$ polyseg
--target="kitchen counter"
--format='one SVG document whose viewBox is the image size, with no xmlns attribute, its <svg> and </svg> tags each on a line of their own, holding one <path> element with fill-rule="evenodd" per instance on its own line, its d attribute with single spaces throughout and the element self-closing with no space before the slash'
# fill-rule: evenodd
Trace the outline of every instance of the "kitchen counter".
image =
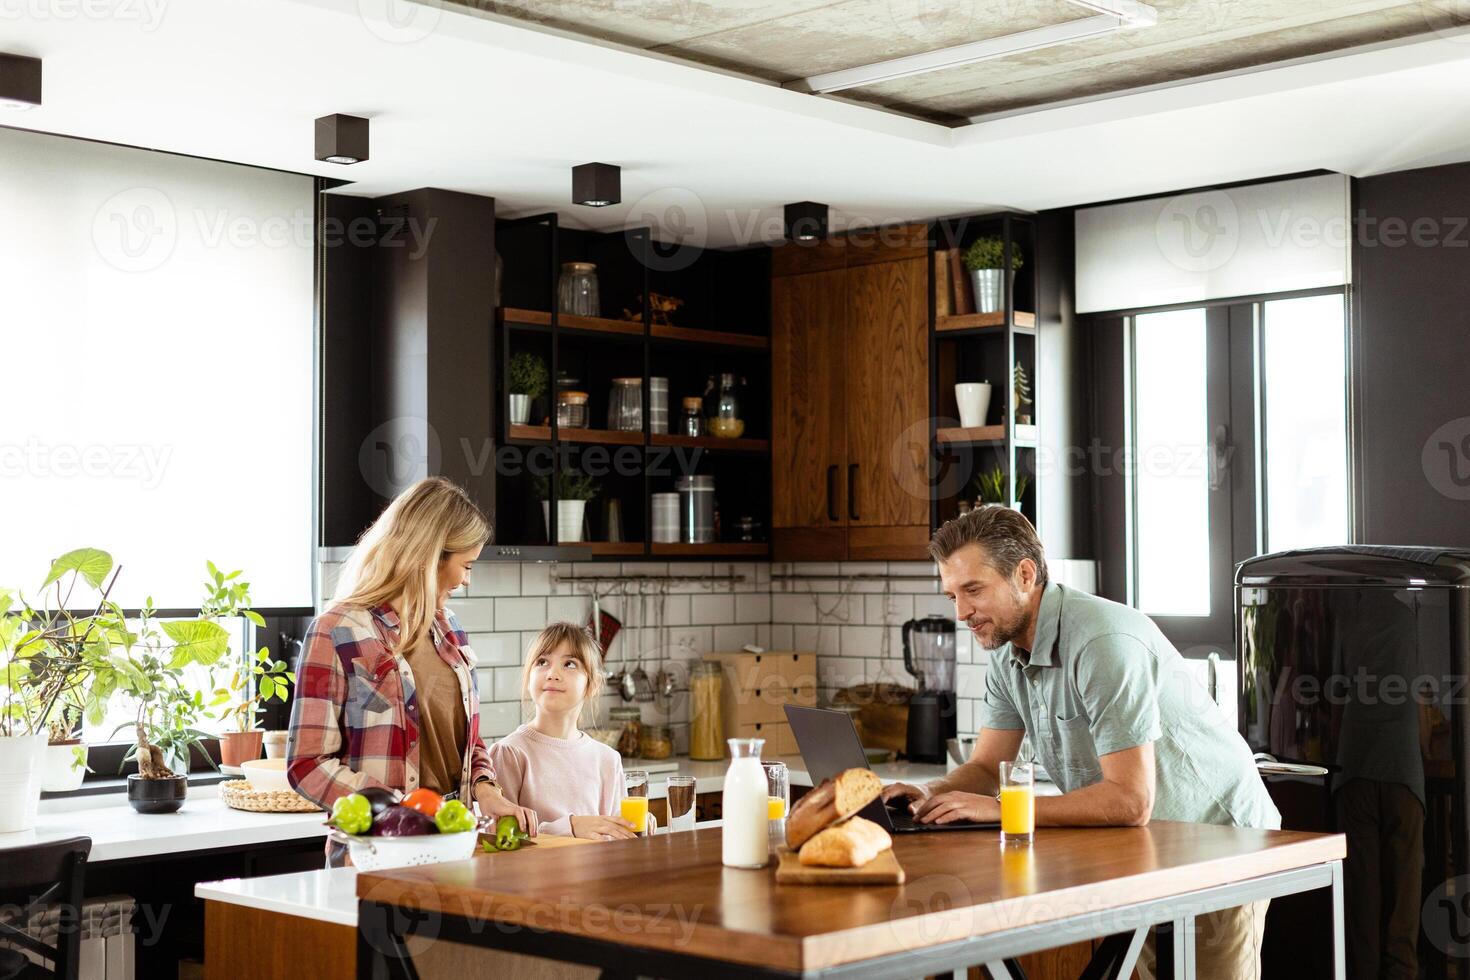
<svg viewBox="0 0 1470 980">
<path fill-rule="evenodd" d="M 229 808 L 219 797 L 218 786 L 191 786 L 184 807 L 175 814 L 145 815 L 134 812 L 123 793 L 43 800 L 35 830 L 0 835 L 0 849 L 78 836 L 91 837 L 92 845 L 89 863 L 94 863 L 325 837 L 324 812 L 277 814 L 242 811 Z"/>
<path fill-rule="evenodd" d="M 172 815 L 144 815 L 133 812 L 123 793 L 42 800 L 36 830 L 0 835 L 0 849 L 75 836 L 89 836 L 93 842 L 90 863 L 325 837 L 323 812 L 272 814 L 234 810 L 222 803 L 217 786 L 191 786 L 183 809 Z M 669 775 L 694 775 L 698 794 L 721 792 L 728 761 L 700 762 L 678 757 L 658 764 L 666 771 L 650 773 L 650 799 L 666 799 Z M 898 781 L 921 782 L 944 775 L 945 766 L 896 762 L 872 767 L 885 784 Z M 812 781 L 799 755 L 781 758 L 789 767 L 792 786 L 812 786 Z M 626 760 L 624 768 L 638 768 L 638 760 Z"/>
</svg>

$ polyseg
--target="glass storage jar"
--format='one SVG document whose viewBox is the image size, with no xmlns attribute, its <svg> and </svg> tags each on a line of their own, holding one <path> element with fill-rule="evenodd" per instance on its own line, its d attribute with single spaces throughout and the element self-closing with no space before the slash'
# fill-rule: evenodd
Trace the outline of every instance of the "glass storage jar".
<svg viewBox="0 0 1470 980">
<path fill-rule="evenodd" d="M 640 743 L 640 754 L 642 758 L 653 760 L 660 760 L 670 758 L 673 754 L 673 735 L 672 728 L 666 725 L 650 724 L 643 726 Z"/>
<path fill-rule="evenodd" d="M 719 662 L 702 661 L 691 666 L 690 673 L 690 728 L 689 757 L 694 760 L 710 761 L 723 759 L 725 748 L 722 711 L 723 668 Z"/>
<path fill-rule="evenodd" d="M 588 424 L 587 410 L 588 394 L 582 391 L 570 390 L 562 390 L 557 393 L 557 426 L 564 428 L 586 428 Z"/>
<path fill-rule="evenodd" d="M 641 749 L 642 733 L 641 709 L 627 706 L 610 709 L 609 716 L 610 726 L 621 731 L 617 745 L 620 755 L 626 758 L 637 758 Z"/>
<path fill-rule="evenodd" d="M 704 435 L 703 402 L 698 396 L 684 398 L 682 402 L 683 412 L 679 435 L 691 437 L 699 437 Z"/>
<path fill-rule="evenodd" d="M 613 378 L 609 396 L 607 428 L 616 431 L 641 431 L 643 427 L 642 394 L 642 379 L 637 377 Z"/>
<path fill-rule="evenodd" d="M 560 313 L 595 317 L 600 316 L 600 303 L 595 263 L 569 262 L 563 264 L 559 282 L 559 307 Z"/>
</svg>

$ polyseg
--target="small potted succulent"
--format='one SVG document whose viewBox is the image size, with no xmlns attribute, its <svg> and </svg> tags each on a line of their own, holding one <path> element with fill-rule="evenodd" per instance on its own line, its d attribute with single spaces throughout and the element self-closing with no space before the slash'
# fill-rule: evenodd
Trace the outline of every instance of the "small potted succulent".
<svg viewBox="0 0 1470 980">
<path fill-rule="evenodd" d="M 599 488 L 592 478 L 576 470 L 564 469 L 557 472 L 556 479 L 557 512 L 555 538 L 560 543 L 582 542 L 586 503 L 598 494 Z M 543 516 L 547 526 L 548 540 L 552 534 L 549 499 L 550 493 L 550 482 L 544 475 L 534 478 L 534 491 L 542 503 Z"/>
<path fill-rule="evenodd" d="M 978 492 L 978 504 L 997 504 L 1019 510 L 1021 500 L 1029 483 L 1029 478 L 1024 474 L 1017 476 L 1015 492 L 1015 505 L 1006 500 L 1006 472 L 997 465 L 992 470 L 979 474 L 975 481 Z"/>
<path fill-rule="evenodd" d="M 1000 237 L 990 236 L 978 238 L 963 252 L 963 263 L 971 275 L 975 297 L 976 312 L 991 313 L 1002 311 L 1004 298 L 1003 290 L 1004 242 Z M 1024 264 L 1016 242 L 1012 242 L 1010 272 L 1012 276 Z"/>
<path fill-rule="evenodd" d="M 548 372 L 544 361 L 534 353 L 522 351 L 512 355 L 508 368 L 507 383 L 509 394 L 510 424 L 526 424 L 529 420 L 531 403 L 545 392 L 548 382 Z"/>
</svg>

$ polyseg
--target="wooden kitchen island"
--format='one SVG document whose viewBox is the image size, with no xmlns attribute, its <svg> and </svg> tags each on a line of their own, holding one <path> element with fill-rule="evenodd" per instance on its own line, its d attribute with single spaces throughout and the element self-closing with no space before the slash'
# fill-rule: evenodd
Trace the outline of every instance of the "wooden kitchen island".
<svg viewBox="0 0 1470 980">
<path fill-rule="evenodd" d="M 1160 935 L 1160 975 L 1193 977 L 1193 916 L 1214 910 L 1319 888 L 1331 888 L 1334 928 L 1330 938 L 1338 977 L 1343 977 L 1342 836 L 1159 822 L 1143 828 L 1041 829 L 1030 848 L 1000 848 L 995 831 L 898 835 L 894 850 L 908 877 L 902 886 L 777 886 L 773 870 L 728 870 L 720 864 L 721 832 L 713 829 L 548 852 L 533 863 L 473 861 L 358 875 L 358 974 L 360 978 L 415 977 L 405 944 L 440 939 L 599 967 L 608 975 L 735 977 L 870 977 L 923 976 L 984 964 L 1001 977 L 1007 960 L 1034 951 L 1106 937 L 1095 957 L 1116 972 L 1132 962 L 1150 925 L 1172 925 Z"/>
</svg>

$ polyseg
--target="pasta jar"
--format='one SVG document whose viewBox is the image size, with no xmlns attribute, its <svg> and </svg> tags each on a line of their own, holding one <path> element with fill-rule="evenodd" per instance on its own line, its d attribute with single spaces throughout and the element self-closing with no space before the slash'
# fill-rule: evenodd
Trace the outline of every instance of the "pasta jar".
<svg viewBox="0 0 1470 980">
<path fill-rule="evenodd" d="M 694 760 L 710 761 L 723 759 L 725 747 L 722 712 L 723 668 L 718 662 L 704 661 L 692 665 L 690 672 L 690 726 L 689 757 Z"/>
<path fill-rule="evenodd" d="M 666 725 L 650 724 L 643 726 L 640 743 L 640 753 L 642 758 L 653 760 L 660 760 L 670 758 L 673 754 L 673 736 L 672 729 Z"/>
</svg>

